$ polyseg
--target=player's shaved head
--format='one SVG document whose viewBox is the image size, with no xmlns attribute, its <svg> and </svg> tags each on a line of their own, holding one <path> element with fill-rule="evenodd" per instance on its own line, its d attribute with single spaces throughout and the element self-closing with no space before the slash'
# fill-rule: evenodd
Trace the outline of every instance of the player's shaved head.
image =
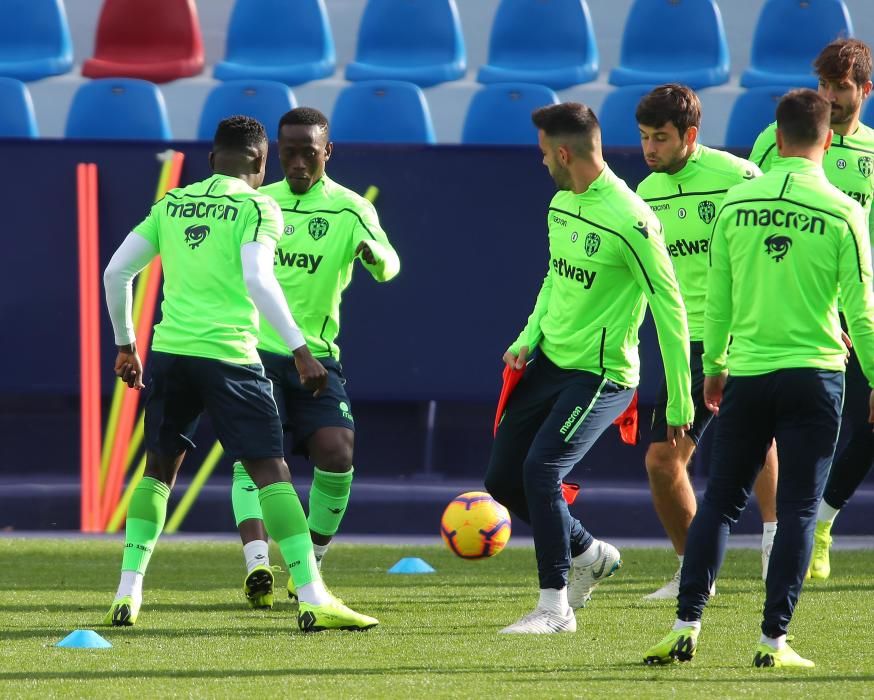
<svg viewBox="0 0 874 700">
<path fill-rule="evenodd" d="M 600 151 L 601 141 L 600 126 L 597 118 L 593 111 L 586 105 L 580 103 L 568 102 L 543 107 L 536 110 L 532 113 L 532 120 L 535 126 L 545 134 L 550 139 L 568 146 L 576 155 L 585 156 L 589 155 L 596 150 Z"/>
<path fill-rule="evenodd" d="M 823 142 L 830 130 L 831 103 L 815 91 L 808 89 L 799 89 L 788 92 L 780 101 L 776 110 L 777 127 L 782 135 L 783 141 L 789 146 L 808 147 L 815 146 Z"/>
<path fill-rule="evenodd" d="M 665 84 L 655 88 L 641 99 L 636 110 L 636 119 L 638 124 L 653 127 L 661 127 L 668 123 L 673 123 L 681 138 L 691 126 L 700 127 L 701 115 L 701 103 L 696 93 L 690 88 L 684 85 L 676 84 Z"/>
<path fill-rule="evenodd" d="M 822 50 L 813 63 L 814 69 L 820 78 L 831 81 L 840 81 L 847 77 L 860 86 L 871 80 L 872 72 L 872 55 L 870 47 L 863 41 L 856 39 L 841 38 L 830 43 Z"/>
</svg>

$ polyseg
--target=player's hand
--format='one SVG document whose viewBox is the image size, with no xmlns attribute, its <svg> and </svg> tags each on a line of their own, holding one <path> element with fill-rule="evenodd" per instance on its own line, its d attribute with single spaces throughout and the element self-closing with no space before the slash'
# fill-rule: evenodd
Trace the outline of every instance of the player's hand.
<svg viewBox="0 0 874 700">
<path fill-rule="evenodd" d="M 526 365 L 528 352 L 529 350 L 527 346 L 521 346 L 518 356 L 509 351 L 505 352 L 503 356 L 503 362 L 507 365 L 514 369 L 519 370 L 523 369 Z"/>
<path fill-rule="evenodd" d="M 143 370 L 142 363 L 137 351 L 135 343 L 130 345 L 119 347 L 114 367 L 115 375 L 123 381 L 131 388 L 137 390 L 141 390 L 145 387 L 142 380 Z"/>
<path fill-rule="evenodd" d="M 714 415 L 718 415 L 723 396 L 724 389 L 727 377 L 727 371 L 717 375 L 705 376 L 704 385 L 704 399 L 705 405 Z"/>
<path fill-rule="evenodd" d="M 691 423 L 686 423 L 688 424 L 678 426 L 668 425 L 667 432 L 667 440 L 671 445 L 672 447 L 676 447 L 681 439 L 684 437 L 691 428 Z"/>
<path fill-rule="evenodd" d="M 328 376 L 327 371 L 323 365 L 313 357 L 305 344 L 293 352 L 295 366 L 299 375 L 301 384 L 305 389 L 313 391 L 313 397 L 318 397 L 326 387 Z"/>
<path fill-rule="evenodd" d="M 378 261 L 366 241 L 360 242 L 355 251 L 355 255 L 356 257 L 360 255 L 363 260 L 369 265 L 376 265 Z"/>
<path fill-rule="evenodd" d="M 847 333 L 842 330 L 841 333 L 841 339 L 847 351 L 845 354 L 845 365 L 848 364 L 850 358 L 851 350 L 853 346 L 851 339 Z"/>
</svg>

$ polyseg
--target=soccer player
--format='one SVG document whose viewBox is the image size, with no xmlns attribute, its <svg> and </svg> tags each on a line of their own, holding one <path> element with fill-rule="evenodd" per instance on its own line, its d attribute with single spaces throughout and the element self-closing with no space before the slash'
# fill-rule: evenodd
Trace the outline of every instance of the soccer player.
<svg viewBox="0 0 874 700">
<path fill-rule="evenodd" d="M 318 396 L 302 384 L 290 364 L 286 345 L 272 325 L 263 322 L 258 338 L 258 351 L 285 426 L 292 432 L 294 452 L 307 456 L 314 466 L 308 520 L 318 566 L 340 525 L 348 503 L 353 475 L 354 423 L 336 342 L 339 331 L 341 295 L 350 281 L 357 258 L 378 282 L 390 280 L 400 271 L 400 261 L 380 225 L 373 204 L 329 178 L 324 171 L 333 149 L 327 118 L 316 109 L 301 107 L 284 114 L 279 123 L 279 156 L 285 179 L 260 189 L 280 204 L 284 226 L 273 260 L 278 281 L 300 325 L 308 348 L 327 371 L 328 383 Z M 247 572 L 244 591 L 251 607 L 270 608 L 273 602 L 273 573 L 269 565 L 267 540 L 257 489 L 242 463 L 234 465 L 232 502 L 244 549 Z M 294 596 L 293 579 L 289 579 L 289 593 Z"/>
<path fill-rule="evenodd" d="M 874 130 L 860 122 L 861 106 L 872 90 L 872 56 L 870 48 L 859 39 L 838 39 L 824 48 L 813 63 L 819 79 L 818 92 L 831 103 L 831 127 L 834 133 L 833 143 L 823 159 L 823 168 L 830 182 L 861 204 L 868 217 L 869 231 L 874 229 Z M 831 544 L 831 527 L 836 517 L 865 478 L 874 462 L 874 438 L 863 407 L 868 386 L 855 353 L 851 352 L 846 373 L 846 393 L 842 418 L 842 429 L 847 438 L 846 445 L 835 458 L 817 516 L 813 553 L 808 575 L 818 579 L 827 579 L 830 573 L 829 549 Z M 775 125 L 771 124 L 757 139 L 750 156 L 767 171 L 774 161 Z"/>
<path fill-rule="evenodd" d="M 487 491 L 533 529 L 541 596 L 535 610 L 501 631 L 505 633 L 552 633 L 576 631 L 574 610 L 584 606 L 595 587 L 621 566 L 620 552 L 612 545 L 595 539 L 569 512 L 561 490 L 562 479 L 581 460 L 598 437 L 629 404 L 639 380 L 638 331 L 649 301 L 655 321 L 668 381 L 667 428 L 668 441 L 680 442 L 693 419 L 689 371 L 689 342 L 685 311 L 659 222 L 649 207 L 608 168 L 602 157 L 600 127 L 593 110 L 579 103 L 564 103 L 540 108 L 532 114 L 544 163 L 560 191 L 553 197 L 547 215 L 550 258 L 547 273 L 526 327 L 502 357 L 509 367 L 528 368 L 508 402 L 496 435 L 485 480 Z"/>
<path fill-rule="evenodd" d="M 761 637 L 752 661 L 756 667 L 812 667 L 815 663 L 801 657 L 786 644 L 787 629 L 801 589 L 812 546 L 817 506 L 825 485 L 838 434 L 844 383 L 845 348 L 841 339 L 837 305 L 839 289 L 851 335 L 866 377 L 874 381 L 874 291 L 872 287 L 871 248 L 862 206 L 830 185 L 820 164 L 831 142 L 829 101 L 811 90 L 796 90 L 785 95 L 776 108 L 779 157 L 765 176 L 734 186 L 725 197 L 711 237 L 704 334 L 705 403 L 718 416 L 710 474 L 705 496 L 691 525 L 682 571 L 676 624 L 671 632 L 643 655 L 646 664 L 689 660 L 694 656 L 708 592 L 722 564 L 729 531 L 745 507 L 755 477 L 775 437 L 780 457 L 777 497 L 779 520 L 769 567 Z M 874 421 L 874 395 L 868 399 L 869 421 Z"/>
<path fill-rule="evenodd" d="M 255 347 L 260 312 L 271 323 L 294 358 L 287 359 L 290 372 L 293 363 L 304 386 L 317 393 L 326 385 L 327 370 L 313 357 L 293 319 L 273 273 L 274 250 L 282 232 L 282 216 L 275 201 L 254 191 L 263 182 L 268 144 L 264 128 L 257 120 L 237 115 L 219 123 L 209 158 L 213 175 L 203 181 L 167 193 L 117 249 L 104 274 L 106 297 L 118 347 L 114 372 L 132 388 L 143 389 L 142 368 L 134 337 L 131 315 L 131 280 L 154 256 L 161 254 L 164 275 L 162 319 L 155 329 L 151 359 L 151 375 L 145 409 L 146 470 L 129 504 L 121 577 L 117 593 L 103 623 L 118 626 L 135 624 L 141 607 L 143 576 L 165 521 L 168 497 L 204 409 L 208 412 L 226 453 L 241 461 L 257 486 L 264 519 L 294 577 L 300 600 L 297 625 L 306 632 L 332 628 L 367 629 L 379 621 L 349 609 L 325 589 L 315 560 L 304 511 L 290 482 L 289 471 L 283 457 L 282 429 L 277 409 Z"/>
<path fill-rule="evenodd" d="M 751 163 L 728 153 L 703 146 L 697 140 L 701 116 L 700 100 L 693 90 L 683 85 L 667 84 L 655 88 L 640 100 L 636 112 L 644 158 L 652 173 L 639 184 L 637 192 L 651 207 L 663 225 L 665 242 L 673 264 L 687 313 L 690 338 L 690 365 L 695 418 L 691 429 L 676 446 L 668 443 L 665 413 L 667 397 L 664 383 L 658 396 L 652 419 L 652 440 L 646 455 L 646 468 L 656 511 L 682 565 L 687 533 L 697 506 L 687 469 L 699 441 L 713 417 L 702 402 L 704 377 L 701 363 L 708 246 L 714 219 L 727 190 L 736 184 L 760 175 L 762 171 Z M 768 452 L 767 464 L 756 483 L 756 493 L 763 520 L 762 555 L 762 578 L 766 577 L 768 560 L 776 527 L 776 450 Z M 673 578 L 661 588 L 644 597 L 651 600 L 676 598 L 679 591 L 680 567 Z"/>
</svg>

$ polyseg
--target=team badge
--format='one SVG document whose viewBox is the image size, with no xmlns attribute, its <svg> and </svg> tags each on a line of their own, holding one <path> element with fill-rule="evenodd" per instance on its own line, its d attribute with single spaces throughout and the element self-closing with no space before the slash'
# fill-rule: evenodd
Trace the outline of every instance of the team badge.
<svg viewBox="0 0 874 700">
<path fill-rule="evenodd" d="M 210 229 L 208 225 L 196 224 L 188 227 L 185 231 L 185 238 L 186 242 L 192 250 L 199 246 L 207 237 L 210 233 Z"/>
<path fill-rule="evenodd" d="M 595 232 L 591 232 L 586 235 L 585 242 L 585 252 L 590 257 L 594 255 L 599 249 L 601 240 L 599 235 Z"/>
<path fill-rule="evenodd" d="M 787 236 L 774 234 L 765 239 L 766 252 L 775 262 L 779 262 L 785 257 L 792 245 L 792 240 Z"/>
<path fill-rule="evenodd" d="M 318 240 L 325 236 L 329 228 L 329 223 L 325 218 L 319 217 L 315 217 L 309 221 L 308 227 L 308 231 L 314 240 Z"/>
<path fill-rule="evenodd" d="M 681 208 L 679 209 L 678 210 L 678 216 L 681 220 L 685 218 L 687 213 L 685 209 L 686 208 Z"/>
<path fill-rule="evenodd" d="M 836 166 L 837 168 L 842 170 L 846 168 L 847 164 L 846 160 L 842 158 L 841 158 L 836 161 Z"/>
<path fill-rule="evenodd" d="M 858 161 L 858 166 L 860 171 L 866 178 L 871 176 L 874 171 L 874 162 L 871 157 L 867 156 L 861 156 Z"/>
<path fill-rule="evenodd" d="M 287 224 L 284 228 L 284 234 L 287 235 L 291 235 L 295 232 L 295 227 L 291 224 Z"/>
<path fill-rule="evenodd" d="M 714 203 L 709 200 L 703 200 L 698 205 L 698 215 L 705 224 L 711 223 L 716 213 L 716 208 Z"/>
</svg>

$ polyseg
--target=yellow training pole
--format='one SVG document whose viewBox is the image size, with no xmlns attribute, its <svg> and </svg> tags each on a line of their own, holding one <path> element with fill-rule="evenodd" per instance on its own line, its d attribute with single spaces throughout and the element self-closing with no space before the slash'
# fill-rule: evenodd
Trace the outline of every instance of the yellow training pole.
<svg viewBox="0 0 874 700">
<path fill-rule="evenodd" d="M 175 533 L 178 529 L 215 467 L 223 453 L 223 446 L 217 441 L 207 456 L 165 527 L 164 532 L 169 533 Z"/>
</svg>

